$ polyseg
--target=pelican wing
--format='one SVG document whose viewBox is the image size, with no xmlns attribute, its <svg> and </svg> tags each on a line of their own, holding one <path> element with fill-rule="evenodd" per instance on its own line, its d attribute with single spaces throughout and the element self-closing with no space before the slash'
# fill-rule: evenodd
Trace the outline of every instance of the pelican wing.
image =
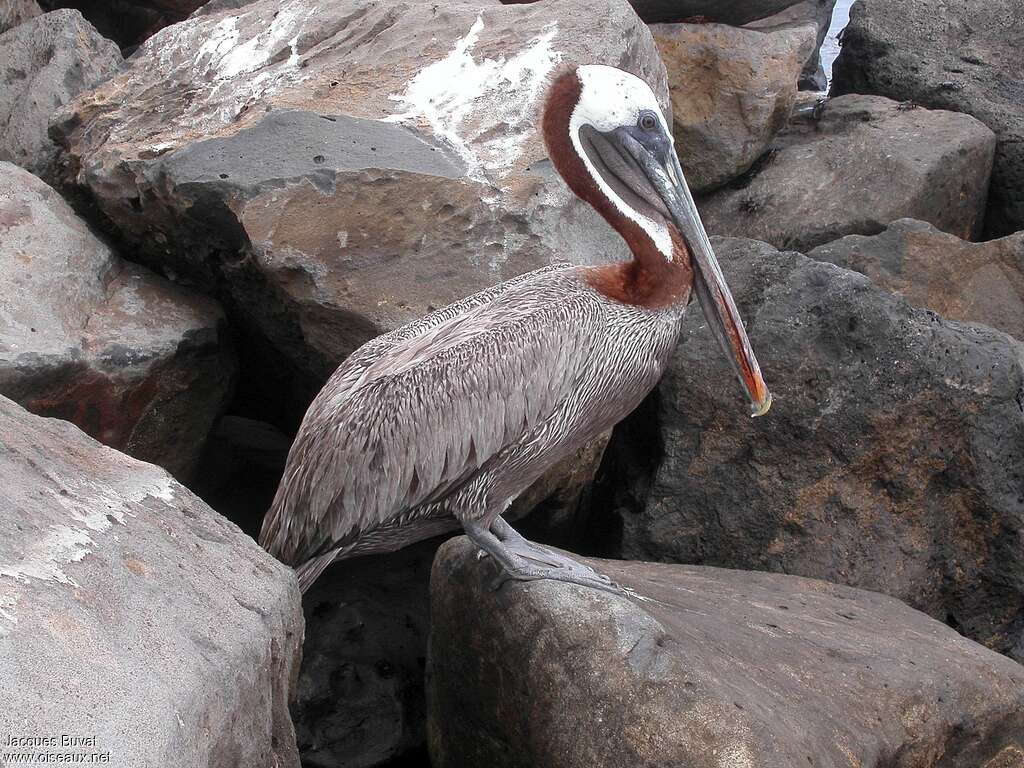
<svg viewBox="0 0 1024 768">
<path fill-rule="evenodd" d="M 437 321 L 410 334 L 401 329 L 370 353 L 361 349 L 335 373 L 308 411 L 291 450 L 284 476 L 261 535 L 261 543 L 286 563 L 298 564 L 353 543 L 362 533 L 401 522 L 415 509 L 439 500 L 469 480 L 490 461 L 554 415 L 577 390 L 589 360 L 594 324 L 600 322 L 600 309 L 588 291 L 566 291 L 566 274 L 549 268 L 455 312 L 445 307 Z"/>
</svg>

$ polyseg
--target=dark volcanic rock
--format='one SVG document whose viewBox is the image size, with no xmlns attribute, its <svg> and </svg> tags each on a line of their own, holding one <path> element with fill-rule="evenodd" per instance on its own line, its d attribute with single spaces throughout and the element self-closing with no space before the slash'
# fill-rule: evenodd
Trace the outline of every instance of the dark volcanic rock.
<svg viewBox="0 0 1024 768">
<path fill-rule="evenodd" d="M 882 233 L 873 237 L 849 236 L 817 248 L 809 253 L 809 257 L 863 273 L 879 285 L 902 296 L 913 305 L 930 309 L 949 319 L 984 323 L 1024 341 L 1024 232 L 1004 238 L 981 243 L 967 242 L 938 230 L 926 223 L 908 219 L 894 222 Z"/>
<path fill-rule="evenodd" d="M 699 313 L 687 313 L 675 360 L 654 396 L 615 432 L 601 473 L 608 481 L 592 495 L 605 505 L 604 525 L 619 527 L 616 551 L 626 557 L 782 571 L 885 592 L 947 622 L 971 638 L 1024 660 L 1024 345 L 985 326 L 963 325 L 911 307 L 859 274 L 750 241 L 720 239 L 715 245 L 776 403 L 765 418 L 749 419 L 732 372 Z"/>
<path fill-rule="evenodd" d="M 565 0 L 518 6 L 345 0 L 327 5 L 302 0 L 283 7 L 275 0 L 264 0 L 233 10 L 198 14 L 151 37 L 132 58 L 129 70 L 74 104 L 53 127 L 72 159 L 68 180 L 87 187 L 104 213 L 146 262 L 217 291 L 262 362 L 245 381 L 267 386 L 261 400 L 291 405 L 295 418 L 340 360 L 366 339 L 479 289 L 562 258 L 588 264 L 626 256 L 624 244 L 592 209 L 573 197 L 551 166 L 536 127 L 545 84 L 554 68 L 580 62 L 617 64 L 646 78 L 668 103 L 664 69 L 649 32 L 623 0 Z"/>
<path fill-rule="evenodd" d="M 960 636 L 947 627 L 887 596 L 796 577 L 695 567 L 600 561 L 593 564 L 638 595 L 631 599 L 551 581 L 509 585 L 494 593 L 486 589 L 494 567 L 464 537 L 443 545 L 434 564 L 431 583 L 432 626 L 428 678 L 431 755 L 435 768 L 619 768 L 626 765 L 654 768 L 774 768 L 796 766 L 891 768 L 1019 766 L 1024 755 L 1024 668 Z"/>
<path fill-rule="evenodd" d="M 55 191 L 19 167 L 0 161 L 0 392 L 36 413 L 70 420 L 99 441 L 164 467 L 183 480 L 191 476 L 208 433 L 230 396 L 236 364 L 220 308 L 209 298 L 180 288 L 138 266 L 122 261 L 87 228 Z"/>
<path fill-rule="evenodd" d="M 205 4 L 207 0 L 39 0 L 45 9 L 52 10 L 58 8 L 72 8 L 78 10 L 104 36 L 114 41 L 124 49 L 130 50 L 161 29 L 171 24 L 179 22 Z"/>
<path fill-rule="evenodd" d="M 798 0 L 630 0 L 631 4 L 642 19 L 647 22 L 677 22 L 698 19 L 708 22 L 724 23 L 736 26 L 773 15 L 800 1 Z"/>
<path fill-rule="evenodd" d="M 961 0 L 953 4 L 940 0 L 859 0 L 851 9 L 850 23 L 843 34 L 841 53 L 834 66 L 833 93 L 873 93 L 934 108 L 967 112 L 983 122 L 998 135 L 986 227 L 987 237 L 1003 236 L 1024 228 L 1024 57 L 1020 54 L 1024 33 L 1024 7 L 1019 0 Z"/>
<path fill-rule="evenodd" d="M 425 703 L 423 685 L 429 627 L 429 578 L 431 563 L 439 543 L 436 538 L 388 555 L 359 558 L 332 565 L 304 597 L 307 637 L 292 713 L 303 765 L 328 768 L 361 768 L 380 765 L 422 747 L 425 741 Z"/>
<path fill-rule="evenodd" d="M 100 445 L 66 422 L 34 416 L 0 395 L 0 475 L 3 479 L 3 512 L 0 519 L 0 730 L 7 736 L 94 736 L 97 744 L 87 748 L 42 750 L 52 754 L 108 753 L 107 764 L 121 766 L 276 766 L 298 768 L 299 763 L 287 703 L 301 648 L 303 630 L 299 592 L 293 574 L 161 470 Z"/>
<path fill-rule="evenodd" d="M 36 0 L 5 0 L 0 6 L 0 34 L 14 27 L 43 13 Z"/>
<path fill-rule="evenodd" d="M 928 221 L 943 230 L 968 239 L 980 235 L 995 140 L 992 132 L 972 117 L 955 113 L 911 108 L 883 98 L 851 95 L 827 101 L 819 116 L 796 120 L 777 138 L 772 152 L 746 176 L 698 202 L 709 233 L 754 238 L 780 247 L 804 250 L 849 234 L 876 234 L 892 221 L 906 216 Z"/>
<path fill-rule="evenodd" d="M 717 187 L 745 172 L 766 151 L 778 132 L 787 122 L 796 100 L 798 75 L 814 47 L 815 28 L 808 24 L 769 31 L 746 30 L 719 24 L 658 24 L 651 27 L 668 72 L 676 147 L 689 184 L 696 191 Z"/>
<path fill-rule="evenodd" d="M 0 128 L 0 159 L 16 163 L 49 181 L 54 178 L 57 149 L 47 134 L 48 122 L 55 111 L 76 96 L 109 78 L 122 64 L 121 54 L 112 42 L 104 38 L 75 10 L 62 10 L 32 18 L 0 35 Z"/>
</svg>

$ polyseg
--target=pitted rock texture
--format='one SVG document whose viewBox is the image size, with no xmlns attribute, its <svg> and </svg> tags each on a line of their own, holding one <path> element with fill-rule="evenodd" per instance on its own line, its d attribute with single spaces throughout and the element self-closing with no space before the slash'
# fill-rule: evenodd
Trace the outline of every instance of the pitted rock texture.
<svg viewBox="0 0 1024 768">
<path fill-rule="evenodd" d="M 876 284 L 898 294 L 915 306 L 930 309 L 948 319 L 983 323 L 1024 341 L 1024 232 L 1003 238 L 980 243 L 972 243 L 940 231 L 925 222 L 908 219 L 894 222 L 882 233 L 873 237 L 849 236 L 817 248 L 807 254 L 812 259 L 829 262 L 865 274 Z"/>
<path fill-rule="evenodd" d="M 913 217 L 968 240 L 981 235 L 995 140 L 993 133 L 969 115 L 915 108 L 879 97 L 851 95 L 828 100 L 819 115 L 794 120 L 777 138 L 771 152 L 744 177 L 697 202 L 709 233 L 758 239 L 782 248 L 805 250 L 849 234 L 877 234 L 895 219 Z"/>
<path fill-rule="evenodd" d="M 609 553 L 630 558 L 769 570 L 819 578 L 894 595 L 994 649 L 1024 660 L 1024 435 L 1024 344 L 985 326 L 945 321 L 928 310 L 916 309 L 862 275 L 755 242 L 715 238 L 715 247 L 775 402 L 763 418 L 750 419 L 733 372 L 699 313 L 687 314 L 674 360 L 654 395 L 615 430 L 600 475 L 606 480 L 592 493 L 603 530 L 613 532 Z"/>
<path fill-rule="evenodd" d="M 294 575 L 158 467 L 135 460 L 95 442 L 66 421 L 36 417 L 0 395 L 0 475 L 4 483 L 4 512 L 0 519 L 0 667 L 0 729 L 6 735 L 95 735 L 94 749 L 41 749 L 53 753 L 109 752 L 109 765 L 156 768 L 172 765 L 299 767 L 287 703 L 300 656 L 303 631 L 300 597 Z"/>
<path fill-rule="evenodd" d="M 75 10 L 60 10 L 32 18 L 0 34 L 0 127 L 0 161 L 11 161 L 52 182 L 56 175 L 57 149 L 47 133 L 49 120 L 55 111 L 81 93 L 99 84 L 121 68 L 123 61 L 116 45 L 104 38 Z"/>
<path fill-rule="evenodd" d="M 443 545 L 435 561 L 431 582 L 432 629 L 427 674 L 431 755 L 435 768 L 489 767 L 602 768 L 641 766 L 652 768 L 769 768 L 810 765 L 826 768 L 971 768 L 1020 765 L 1024 755 L 1024 668 L 887 596 L 793 576 L 632 562 L 590 561 L 592 565 L 635 593 L 631 599 L 549 580 L 507 585 L 495 592 L 487 588 L 495 566 L 462 537 Z"/>
<path fill-rule="evenodd" d="M 1024 6 L 1017 0 L 961 0 L 952 4 L 941 0 L 908 0 L 896 4 L 887 0 L 859 0 L 851 9 L 849 26 L 844 30 L 840 55 L 834 65 L 833 93 L 872 93 L 929 107 L 968 113 L 983 122 L 998 135 L 986 227 L 986 238 L 1005 236 L 1024 228 L 1024 59 L 1021 55 L 1021 42 L 1024 38 Z"/>
<path fill-rule="evenodd" d="M 6 0 L 0 7 L 0 34 L 14 27 L 43 13 L 36 0 Z"/>
<path fill-rule="evenodd" d="M 479 289 L 559 259 L 591 264 L 626 257 L 625 246 L 596 213 L 572 196 L 549 162 L 537 126 L 546 83 L 558 68 L 581 62 L 618 65 L 647 79 L 667 105 L 664 68 L 649 32 L 623 0 L 562 0 L 534 5 L 456 2 L 439 5 L 348 0 L 323 6 L 310 0 L 265 1 L 201 13 L 150 38 L 133 57 L 128 71 L 76 102 L 53 127 L 71 160 L 67 181 L 85 186 L 124 239 L 150 264 L 215 292 L 265 361 L 252 381 L 275 381 L 268 391 L 294 390 L 288 401 L 303 407 L 338 362 L 366 339 Z"/>
<path fill-rule="evenodd" d="M 787 124 L 796 99 L 799 73 L 814 49 L 816 28 L 808 24 L 769 31 L 748 30 L 719 24 L 656 24 L 651 28 L 667 68 L 672 106 L 672 123 L 676 146 L 689 185 L 695 191 L 713 189 L 741 175 L 766 152 L 778 132 Z"/>
<path fill-rule="evenodd" d="M 140 267 L 123 261 L 83 223 L 53 189 L 21 168 L 0 161 L 0 392 L 36 413 L 70 420 L 99 441 L 170 470 L 177 478 L 188 479 L 195 468 L 208 432 L 230 398 L 236 364 L 221 309 L 212 299 L 178 287 Z"/>
</svg>

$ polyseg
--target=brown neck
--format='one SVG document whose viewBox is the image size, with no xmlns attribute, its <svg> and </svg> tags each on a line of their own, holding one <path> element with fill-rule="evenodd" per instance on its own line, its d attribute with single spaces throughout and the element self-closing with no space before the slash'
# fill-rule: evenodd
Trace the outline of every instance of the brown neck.
<svg viewBox="0 0 1024 768">
<path fill-rule="evenodd" d="M 625 239 L 634 257 L 630 262 L 587 268 L 588 279 L 594 288 L 615 301 L 651 308 L 663 307 L 688 300 L 693 277 L 689 251 L 675 228 L 670 226 L 673 250 L 670 260 L 661 252 L 651 237 L 639 224 L 623 214 L 602 191 L 572 144 L 569 132 L 570 118 L 580 96 L 581 84 L 575 71 L 568 71 L 557 78 L 550 89 L 543 114 L 543 134 L 549 155 L 555 167 L 575 194 L 596 209 L 601 215 Z"/>
</svg>

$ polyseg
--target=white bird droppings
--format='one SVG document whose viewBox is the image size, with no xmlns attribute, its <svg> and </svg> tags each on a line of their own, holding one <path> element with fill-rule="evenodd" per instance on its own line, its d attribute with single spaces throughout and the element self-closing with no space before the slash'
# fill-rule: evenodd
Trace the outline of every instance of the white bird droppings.
<svg viewBox="0 0 1024 768">
<path fill-rule="evenodd" d="M 561 59 L 561 54 L 553 49 L 552 43 L 558 32 L 557 25 L 551 24 L 516 54 L 510 57 L 474 59 L 472 53 L 484 28 L 483 16 L 479 16 L 466 36 L 457 41 L 449 54 L 419 71 L 408 84 L 403 94 L 389 96 L 403 111 L 385 118 L 386 122 L 425 120 L 437 136 L 452 147 L 466 161 L 470 178 L 483 181 L 487 172 L 503 176 L 509 172 L 521 154 L 524 141 L 535 132 L 536 101 L 551 71 Z"/>
</svg>

